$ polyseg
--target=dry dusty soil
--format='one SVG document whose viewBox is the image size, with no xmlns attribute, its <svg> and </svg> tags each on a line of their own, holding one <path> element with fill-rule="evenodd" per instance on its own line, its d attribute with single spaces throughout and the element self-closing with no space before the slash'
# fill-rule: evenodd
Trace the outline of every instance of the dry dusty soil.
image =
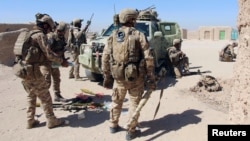
<svg viewBox="0 0 250 141">
<path fill-rule="evenodd" d="M 186 76 L 177 80 L 167 77 L 164 83 L 165 89 L 162 97 L 160 101 L 160 108 L 154 120 L 153 117 L 154 113 L 159 100 L 160 88 L 153 92 L 147 104 L 143 107 L 139 121 L 140 121 L 141 136 L 135 139 L 135 141 L 191 141 L 207 141 L 207 128 L 209 124 L 228 124 L 228 104 L 230 101 L 230 91 L 232 80 L 234 62 L 218 62 L 218 51 L 229 41 L 210 41 L 184 40 L 182 50 L 189 56 L 190 62 L 190 71 L 195 73 L 198 69 L 202 72 L 207 71 L 206 74 L 211 75 L 217 78 L 223 88 L 221 92 L 214 92 L 210 93 L 205 91 L 197 92 L 192 92 L 188 89 L 196 85 L 201 76 L 197 75 Z M 121 141 L 125 140 L 125 130 L 114 134 L 110 134 L 108 126 L 109 112 L 108 105 L 102 112 L 98 112 L 93 109 L 85 112 L 85 119 L 78 119 L 78 115 L 81 111 L 77 113 L 55 109 L 55 113 L 57 117 L 66 119 L 70 122 L 68 126 L 49 129 L 46 126 L 46 120 L 41 108 L 37 106 L 36 117 L 41 123 L 39 127 L 31 129 L 26 129 L 26 93 L 21 84 L 21 80 L 12 74 L 12 66 L 0 65 L 0 93 L 1 97 L 0 102 L 0 140 L 5 141 L 78 141 L 86 140 L 93 141 Z M 84 88 L 92 91 L 96 93 L 103 93 L 104 97 L 101 99 L 91 96 L 95 102 L 103 102 L 110 103 L 112 90 L 105 89 L 97 82 L 89 81 L 85 76 L 83 67 L 81 73 L 82 81 L 76 81 L 72 79 L 68 79 L 69 68 L 60 68 L 61 72 L 61 87 L 62 95 L 67 98 L 74 98 L 77 94 L 82 93 L 80 89 Z M 123 111 L 120 118 L 120 125 L 123 126 L 128 119 L 128 110 L 129 100 L 125 100 L 123 107 Z M 0 54 L 4 56 L 9 54 Z"/>
</svg>

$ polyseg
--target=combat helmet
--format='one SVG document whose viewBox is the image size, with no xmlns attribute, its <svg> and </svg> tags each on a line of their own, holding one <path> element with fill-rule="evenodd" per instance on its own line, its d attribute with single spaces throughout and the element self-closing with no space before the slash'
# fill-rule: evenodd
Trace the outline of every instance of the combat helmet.
<svg viewBox="0 0 250 141">
<path fill-rule="evenodd" d="M 120 11 L 119 18 L 119 22 L 121 23 L 125 23 L 132 19 L 136 19 L 138 16 L 139 12 L 138 11 L 133 9 L 127 9 L 129 8 L 125 9 L 124 9 Z"/>
<path fill-rule="evenodd" d="M 34 16 L 36 16 L 36 20 L 38 24 L 39 22 L 42 23 L 47 23 L 51 28 L 52 29 L 56 28 L 55 27 L 55 24 L 52 18 L 47 14 L 42 14 L 38 13 Z"/>
<path fill-rule="evenodd" d="M 234 41 L 233 42 L 232 40 L 231 45 L 234 47 L 238 46 L 238 43 Z"/>
<path fill-rule="evenodd" d="M 173 45 L 179 44 L 183 41 L 180 39 L 174 39 L 173 41 Z"/>
<path fill-rule="evenodd" d="M 57 25 L 56 30 L 59 31 L 65 31 L 67 26 L 64 22 L 61 22 Z"/>
<path fill-rule="evenodd" d="M 83 20 L 84 19 L 74 19 L 72 22 L 73 26 L 75 26 L 80 25 Z"/>
</svg>

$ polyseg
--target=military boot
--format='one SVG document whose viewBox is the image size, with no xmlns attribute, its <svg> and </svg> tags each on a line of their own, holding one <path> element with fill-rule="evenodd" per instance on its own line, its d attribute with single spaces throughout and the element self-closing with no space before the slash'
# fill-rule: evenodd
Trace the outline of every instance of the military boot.
<svg viewBox="0 0 250 141">
<path fill-rule="evenodd" d="M 60 126 L 65 125 L 65 121 L 61 119 L 59 119 L 54 116 L 47 118 L 47 127 L 50 129 Z"/>
<path fill-rule="evenodd" d="M 69 79 L 74 78 L 74 76 L 75 75 L 71 74 L 69 75 Z"/>
<path fill-rule="evenodd" d="M 63 98 L 59 92 L 56 92 L 54 95 L 54 101 L 59 102 L 67 102 L 67 99 Z"/>
<path fill-rule="evenodd" d="M 180 79 L 182 77 L 181 73 L 177 67 L 174 67 L 175 77 L 176 79 Z"/>
<path fill-rule="evenodd" d="M 75 81 L 79 81 L 82 80 L 80 76 L 79 75 L 75 75 L 75 77 L 74 75 Z"/>
<path fill-rule="evenodd" d="M 140 136 L 141 132 L 140 130 L 136 130 L 132 132 L 131 131 L 127 131 L 126 136 L 125 137 L 127 141 L 133 140 L 134 139 Z"/>
<path fill-rule="evenodd" d="M 40 122 L 37 120 L 32 119 L 34 120 L 29 120 L 27 123 L 26 129 L 30 129 L 36 127 L 38 125 L 39 125 Z"/>
</svg>

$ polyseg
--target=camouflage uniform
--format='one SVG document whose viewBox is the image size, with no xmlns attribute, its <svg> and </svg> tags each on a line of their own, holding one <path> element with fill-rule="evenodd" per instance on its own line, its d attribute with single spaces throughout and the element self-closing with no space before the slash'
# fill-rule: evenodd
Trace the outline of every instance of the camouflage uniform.
<svg viewBox="0 0 250 141">
<path fill-rule="evenodd" d="M 127 92 L 129 93 L 130 104 L 129 111 L 130 117 L 131 117 L 138 105 L 142 97 L 144 90 L 144 82 L 147 75 L 147 79 L 151 82 L 153 89 L 155 88 L 154 63 L 154 59 L 152 54 L 149 49 L 149 44 L 144 34 L 136 29 L 132 26 L 126 26 L 125 24 L 118 29 L 119 30 L 114 30 L 108 40 L 108 44 L 109 45 L 105 46 L 102 58 L 102 67 L 104 78 L 103 86 L 106 87 L 111 83 L 110 79 L 114 78 L 113 92 L 112 97 L 112 107 L 110 111 L 110 125 L 111 133 L 117 132 L 119 125 L 119 119 L 122 109 L 123 102 Z M 124 64 L 124 66 L 129 66 L 129 63 L 133 63 L 137 64 L 138 73 L 135 79 L 132 80 L 128 79 L 120 79 L 116 78 L 116 74 L 117 75 L 125 75 L 126 78 L 126 72 L 118 74 L 115 71 L 120 69 L 112 69 L 115 65 L 119 66 L 119 64 Z M 137 125 L 139 114 L 134 123 L 129 128 L 128 132 L 133 133 Z M 132 15 L 137 16 L 137 11 L 127 9 Z M 135 40 L 130 42 L 127 38 L 131 39 L 133 36 Z M 131 54 L 130 47 L 134 47 Z M 124 34 L 119 34 L 121 30 Z M 132 46 L 128 45 L 132 42 Z M 124 44 L 123 48 L 120 44 Z M 126 67 L 121 69 L 126 70 Z M 118 35 L 122 36 L 117 38 Z M 121 18 L 119 22 L 122 22 Z M 122 41 L 117 41 L 121 39 Z"/>
<path fill-rule="evenodd" d="M 238 43 L 234 42 L 233 42 L 229 44 L 228 44 L 224 47 L 222 49 L 219 54 L 219 60 L 222 61 L 228 62 L 232 62 L 234 58 L 236 58 L 237 55 L 236 55 L 234 51 L 234 47 L 238 46 Z"/>
<path fill-rule="evenodd" d="M 74 64 L 71 68 L 69 72 L 69 78 L 73 78 L 78 79 L 80 78 L 79 72 L 80 66 L 78 57 L 80 53 L 80 47 L 82 43 L 87 43 L 86 38 L 86 37 L 85 33 L 90 23 L 90 21 L 88 21 L 88 23 L 84 29 L 82 31 L 81 28 L 81 22 L 84 20 L 79 19 L 75 19 L 72 24 L 74 25 L 73 29 L 70 29 L 69 34 L 68 43 L 68 47 L 70 48 L 73 60 L 73 64 Z"/>
<path fill-rule="evenodd" d="M 31 36 L 32 38 L 32 45 L 35 47 L 39 48 L 41 52 L 41 55 L 39 59 L 39 62 L 27 63 L 29 62 L 23 62 L 28 66 L 30 66 L 32 71 L 33 71 L 32 75 L 28 76 L 30 77 L 22 80 L 22 83 L 26 92 L 28 93 L 27 98 L 28 105 L 27 112 L 27 128 L 29 129 L 40 123 L 38 121 L 34 119 L 36 107 L 37 97 L 41 101 L 41 105 L 43 109 L 47 119 L 47 124 L 48 128 L 52 128 L 63 124 L 65 122 L 61 120 L 56 118 L 53 111 L 52 101 L 49 90 L 46 84 L 46 82 L 40 70 L 40 66 L 46 64 L 46 60 L 54 61 L 60 63 L 64 62 L 62 61 L 64 60 L 60 57 L 55 56 L 53 52 L 49 49 L 46 35 L 42 32 L 45 30 L 38 26 L 36 28 L 41 31 L 36 33 Z M 52 20 L 48 15 L 44 15 L 44 16 L 38 18 L 45 19 L 43 18 Z M 37 22 L 39 22 L 40 19 L 37 19 Z M 52 22 L 49 23 L 50 27 Z"/>
<path fill-rule="evenodd" d="M 54 95 L 55 99 L 54 100 L 59 102 L 60 101 L 65 102 L 66 100 L 61 96 L 60 85 L 61 80 L 60 77 L 60 72 L 59 68 L 60 64 L 47 60 L 46 64 L 42 66 L 41 67 L 42 72 L 45 77 L 45 79 L 47 83 L 48 89 L 51 85 L 51 75 L 53 80 L 53 85 Z M 51 50 L 57 54 L 58 56 L 63 58 L 64 59 L 65 59 L 64 52 L 66 44 L 66 41 L 64 35 L 66 24 L 62 22 L 60 22 L 60 23 L 58 26 L 56 31 L 55 32 L 51 32 L 47 34 L 48 40 L 50 42 L 50 46 Z M 60 34 L 63 34 L 63 37 L 62 35 L 60 36 L 58 32 L 59 27 L 60 28 L 63 28 Z M 62 26 L 64 27 L 61 27 Z"/>
<path fill-rule="evenodd" d="M 188 74 L 189 72 L 189 60 L 187 56 L 182 52 L 180 48 L 181 48 L 181 40 L 179 39 L 174 39 L 173 44 L 174 46 L 171 47 L 167 49 L 168 55 L 172 64 L 175 74 L 176 79 L 177 78 L 181 78 L 183 74 Z"/>
</svg>

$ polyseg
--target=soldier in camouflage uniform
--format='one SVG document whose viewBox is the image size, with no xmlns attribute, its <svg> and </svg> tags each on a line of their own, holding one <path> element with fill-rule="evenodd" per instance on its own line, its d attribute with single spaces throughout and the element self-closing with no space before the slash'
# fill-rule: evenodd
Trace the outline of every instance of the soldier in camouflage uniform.
<svg viewBox="0 0 250 141">
<path fill-rule="evenodd" d="M 47 85 L 49 88 L 51 85 L 51 76 L 53 80 L 54 99 L 54 101 L 61 102 L 66 102 L 67 100 L 61 96 L 60 85 L 61 80 L 60 77 L 60 73 L 59 66 L 61 65 L 55 62 L 51 62 L 51 64 L 49 63 L 46 65 L 42 66 L 42 73 L 44 74 Z M 47 34 L 48 40 L 50 44 L 51 50 L 56 53 L 59 57 L 61 57 L 66 60 L 64 54 L 66 43 L 65 37 L 64 36 L 66 28 L 66 24 L 64 22 L 60 22 L 57 26 L 55 32 L 50 32 Z"/>
<path fill-rule="evenodd" d="M 189 60 L 185 53 L 184 54 L 181 50 L 181 41 L 182 43 L 181 39 L 174 39 L 173 42 L 173 46 L 169 48 L 167 48 L 167 52 L 173 67 L 175 75 L 175 78 L 181 78 L 183 75 L 191 73 L 189 71 Z"/>
<path fill-rule="evenodd" d="M 28 107 L 27 110 L 27 129 L 31 129 L 39 124 L 39 121 L 34 118 L 35 114 L 37 97 L 38 99 L 39 97 L 43 109 L 47 119 L 47 127 L 49 128 L 53 128 L 64 124 L 66 122 L 63 120 L 59 119 L 54 115 L 51 96 L 45 80 L 40 70 L 40 66 L 47 62 L 45 61 L 47 60 L 54 61 L 58 63 L 62 64 L 62 66 L 67 66 L 67 61 L 64 61 L 63 58 L 59 57 L 53 52 L 49 49 L 49 45 L 47 40 L 46 33 L 48 30 L 48 28 L 54 28 L 54 23 L 52 19 L 49 15 L 45 14 L 41 14 L 40 13 L 36 14 L 36 25 L 33 29 L 39 32 L 37 32 L 31 36 L 31 41 L 33 48 L 38 48 L 38 50 L 40 54 L 40 56 L 37 61 L 34 61 L 35 59 L 30 58 L 29 60 L 33 61 L 34 62 L 28 62 L 27 59 L 24 62 L 28 69 L 26 70 L 33 71 L 28 73 L 33 75 L 30 75 L 25 79 L 22 80 L 22 83 L 28 95 L 27 96 Z M 30 57 L 32 56 L 27 56 Z"/>
<path fill-rule="evenodd" d="M 80 66 L 78 57 L 80 53 L 80 48 L 81 44 L 85 43 L 85 44 L 87 43 L 86 36 L 86 32 L 88 28 L 91 23 L 91 21 L 87 21 L 87 24 L 84 29 L 81 30 L 81 28 L 82 24 L 81 24 L 83 20 L 81 19 L 76 19 L 72 21 L 73 27 L 73 29 L 70 29 L 68 39 L 68 46 L 71 51 L 72 56 L 73 60 L 73 64 L 74 64 L 71 68 L 69 72 L 69 78 L 75 78 L 75 80 L 79 80 L 80 78 L 79 72 Z"/>
<path fill-rule="evenodd" d="M 235 59 L 237 55 L 235 54 L 234 49 L 234 48 L 238 46 L 238 43 L 237 42 L 233 42 L 231 43 L 226 45 L 226 46 L 222 48 L 219 54 L 219 59 L 220 61 L 231 62 Z"/>
<path fill-rule="evenodd" d="M 149 44 L 144 34 L 136 29 L 134 27 L 138 15 L 138 11 L 131 9 L 125 9 L 120 12 L 119 16 L 119 20 L 121 27 L 113 31 L 111 35 L 108 40 L 108 44 L 109 45 L 105 46 L 102 58 L 102 68 L 104 77 L 103 86 L 107 88 L 112 88 L 112 78 L 114 78 L 113 92 L 112 97 L 112 107 L 110 111 L 110 132 L 114 133 L 118 132 L 121 128 L 119 125 L 119 119 L 122 109 L 123 102 L 127 92 L 129 93 L 130 104 L 129 113 L 131 118 L 142 97 L 144 90 L 144 80 L 147 80 L 147 85 L 149 88 L 154 90 L 156 87 L 154 71 L 154 60 L 153 53 L 149 49 Z M 136 137 L 138 132 L 136 128 L 138 121 L 139 116 L 137 116 L 133 124 L 129 127 L 126 135 L 126 139 L 130 140 Z"/>
</svg>

